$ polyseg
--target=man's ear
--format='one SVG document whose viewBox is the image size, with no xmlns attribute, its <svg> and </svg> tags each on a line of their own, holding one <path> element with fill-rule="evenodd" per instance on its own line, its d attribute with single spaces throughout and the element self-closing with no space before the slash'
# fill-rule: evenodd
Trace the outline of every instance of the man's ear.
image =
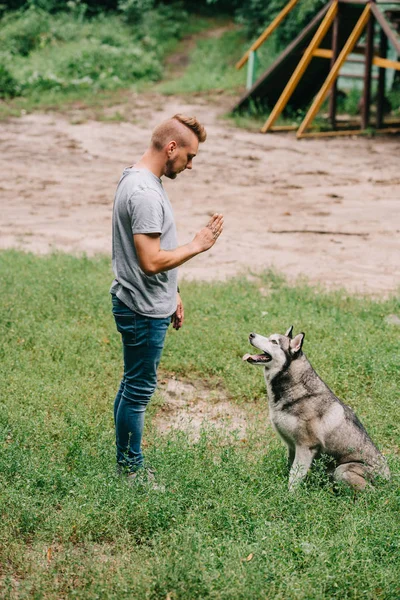
<svg viewBox="0 0 400 600">
<path fill-rule="evenodd" d="M 177 147 L 177 145 L 176 141 L 172 140 L 167 145 L 167 153 L 173 152 Z"/>
<path fill-rule="evenodd" d="M 287 331 L 286 330 L 285 336 L 290 338 L 291 339 L 292 339 L 293 325 L 291 325 Z"/>
<path fill-rule="evenodd" d="M 290 351 L 292 355 L 293 356 L 297 354 L 301 351 L 305 334 L 303 333 L 299 333 L 299 334 L 295 336 L 295 337 L 290 343 Z"/>
</svg>

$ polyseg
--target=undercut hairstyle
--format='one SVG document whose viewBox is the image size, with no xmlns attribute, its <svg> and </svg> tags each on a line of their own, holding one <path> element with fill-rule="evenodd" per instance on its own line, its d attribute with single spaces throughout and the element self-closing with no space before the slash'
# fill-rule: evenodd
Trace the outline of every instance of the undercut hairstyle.
<svg viewBox="0 0 400 600">
<path fill-rule="evenodd" d="M 156 150 L 161 151 L 170 141 L 174 140 L 180 147 L 188 145 L 187 136 L 187 130 L 192 131 L 196 136 L 199 142 L 201 143 L 205 141 L 207 136 L 204 126 L 194 117 L 190 117 L 180 114 L 176 114 L 171 118 L 157 126 L 152 133 L 151 141 L 152 145 Z"/>
</svg>

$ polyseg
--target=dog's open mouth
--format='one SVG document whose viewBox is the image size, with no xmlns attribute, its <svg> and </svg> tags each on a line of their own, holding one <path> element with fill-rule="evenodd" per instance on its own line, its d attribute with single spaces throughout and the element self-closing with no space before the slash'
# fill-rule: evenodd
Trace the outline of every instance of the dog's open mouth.
<svg viewBox="0 0 400 600">
<path fill-rule="evenodd" d="M 248 362 L 252 364 L 257 364 L 270 362 L 272 358 L 268 353 L 265 352 L 261 354 L 251 355 L 248 353 L 243 356 L 242 360 Z"/>
</svg>

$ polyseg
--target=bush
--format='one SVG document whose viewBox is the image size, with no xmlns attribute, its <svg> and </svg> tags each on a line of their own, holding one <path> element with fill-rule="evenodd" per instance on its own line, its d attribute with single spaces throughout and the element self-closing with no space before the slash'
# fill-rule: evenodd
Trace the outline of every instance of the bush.
<svg viewBox="0 0 400 600">
<path fill-rule="evenodd" d="M 33 68 L 24 71 L 23 95 L 29 95 L 31 91 L 40 92 L 52 89 L 67 90 L 79 88 L 90 88 L 94 91 L 101 89 L 114 89 L 122 86 L 126 86 L 140 79 L 157 80 L 161 73 L 161 65 L 154 53 L 150 51 L 144 51 L 140 46 L 132 46 L 121 48 L 101 44 L 97 42 L 88 42 L 82 47 L 77 49 L 75 45 L 68 48 L 68 52 L 58 52 L 54 57 L 52 65 L 47 68 L 39 70 Z"/>
<path fill-rule="evenodd" d="M 42 0 L 7 0 L 7 4 L 0 4 L 0 12 L 19 10 L 19 9 L 26 10 L 30 8 L 36 8 L 51 13 L 61 12 L 71 8 L 73 10 L 78 7 L 81 7 L 90 14 L 97 14 L 103 11 L 111 11 L 116 10 L 117 6 L 118 0 Z"/>
<path fill-rule="evenodd" d="M 19 87 L 17 82 L 11 74 L 7 67 L 0 63 L 0 98 L 10 98 L 19 95 Z"/>
<path fill-rule="evenodd" d="M 134 46 L 123 48 L 96 43 L 92 43 L 81 50 L 79 49 L 71 56 L 59 65 L 60 71 L 71 78 L 80 78 L 87 77 L 95 81 L 101 81 L 109 78 L 113 78 L 117 81 L 126 82 L 145 77 L 152 79 L 157 79 L 161 72 L 159 64 L 154 54 L 138 46 Z"/>
<path fill-rule="evenodd" d="M 143 18 L 143 32 L 147 37 L 151 37 L 158 41 L 156 45 L 160 56 L 163 55 L 170 42 L 181 38 L 184 33 L 185 26 L 188 20 L 188 14 L 184 7 L 184 2 L 174 2 L 171 6 L 161 5 L 156 9 L 145 14 Z"/>
<path fill-rule="evenodd" d="M 18 13 L 9 13 L 2 21 L 2 26 L 0 32 L 0 46 L 6 49 L 13 54 L 18 54 L 26 57 L 30 52 L 36 48 L 45 46 L 48 40 L 50 29 L 50 19 L 49 14 L 43 11 L 32 8 L 24 12 Z"/>
<path fill-rule="evenodd" d="M 118 4 L 118 8 L 121 12 L 124 20 L 128 23 L 132 24 L 136 24 L 142 21 L 144 14 L 154 8 L 154 0 L 120 0 Z"/>
</svg>

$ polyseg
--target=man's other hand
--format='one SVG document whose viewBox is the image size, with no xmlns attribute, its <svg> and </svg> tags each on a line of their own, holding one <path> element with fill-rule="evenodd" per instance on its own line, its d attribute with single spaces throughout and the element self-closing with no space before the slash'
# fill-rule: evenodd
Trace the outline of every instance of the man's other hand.
<svg viewBox="0 0 400 600">
<path fill-rule="evenodd" d="M 176 310 L 171 319 L 174 329 L 178 330 L 182 327 L 184 319 L 184 309 L 180 294 L 178 292 L 177 295 L 177 306 Z"/>
</svg>

